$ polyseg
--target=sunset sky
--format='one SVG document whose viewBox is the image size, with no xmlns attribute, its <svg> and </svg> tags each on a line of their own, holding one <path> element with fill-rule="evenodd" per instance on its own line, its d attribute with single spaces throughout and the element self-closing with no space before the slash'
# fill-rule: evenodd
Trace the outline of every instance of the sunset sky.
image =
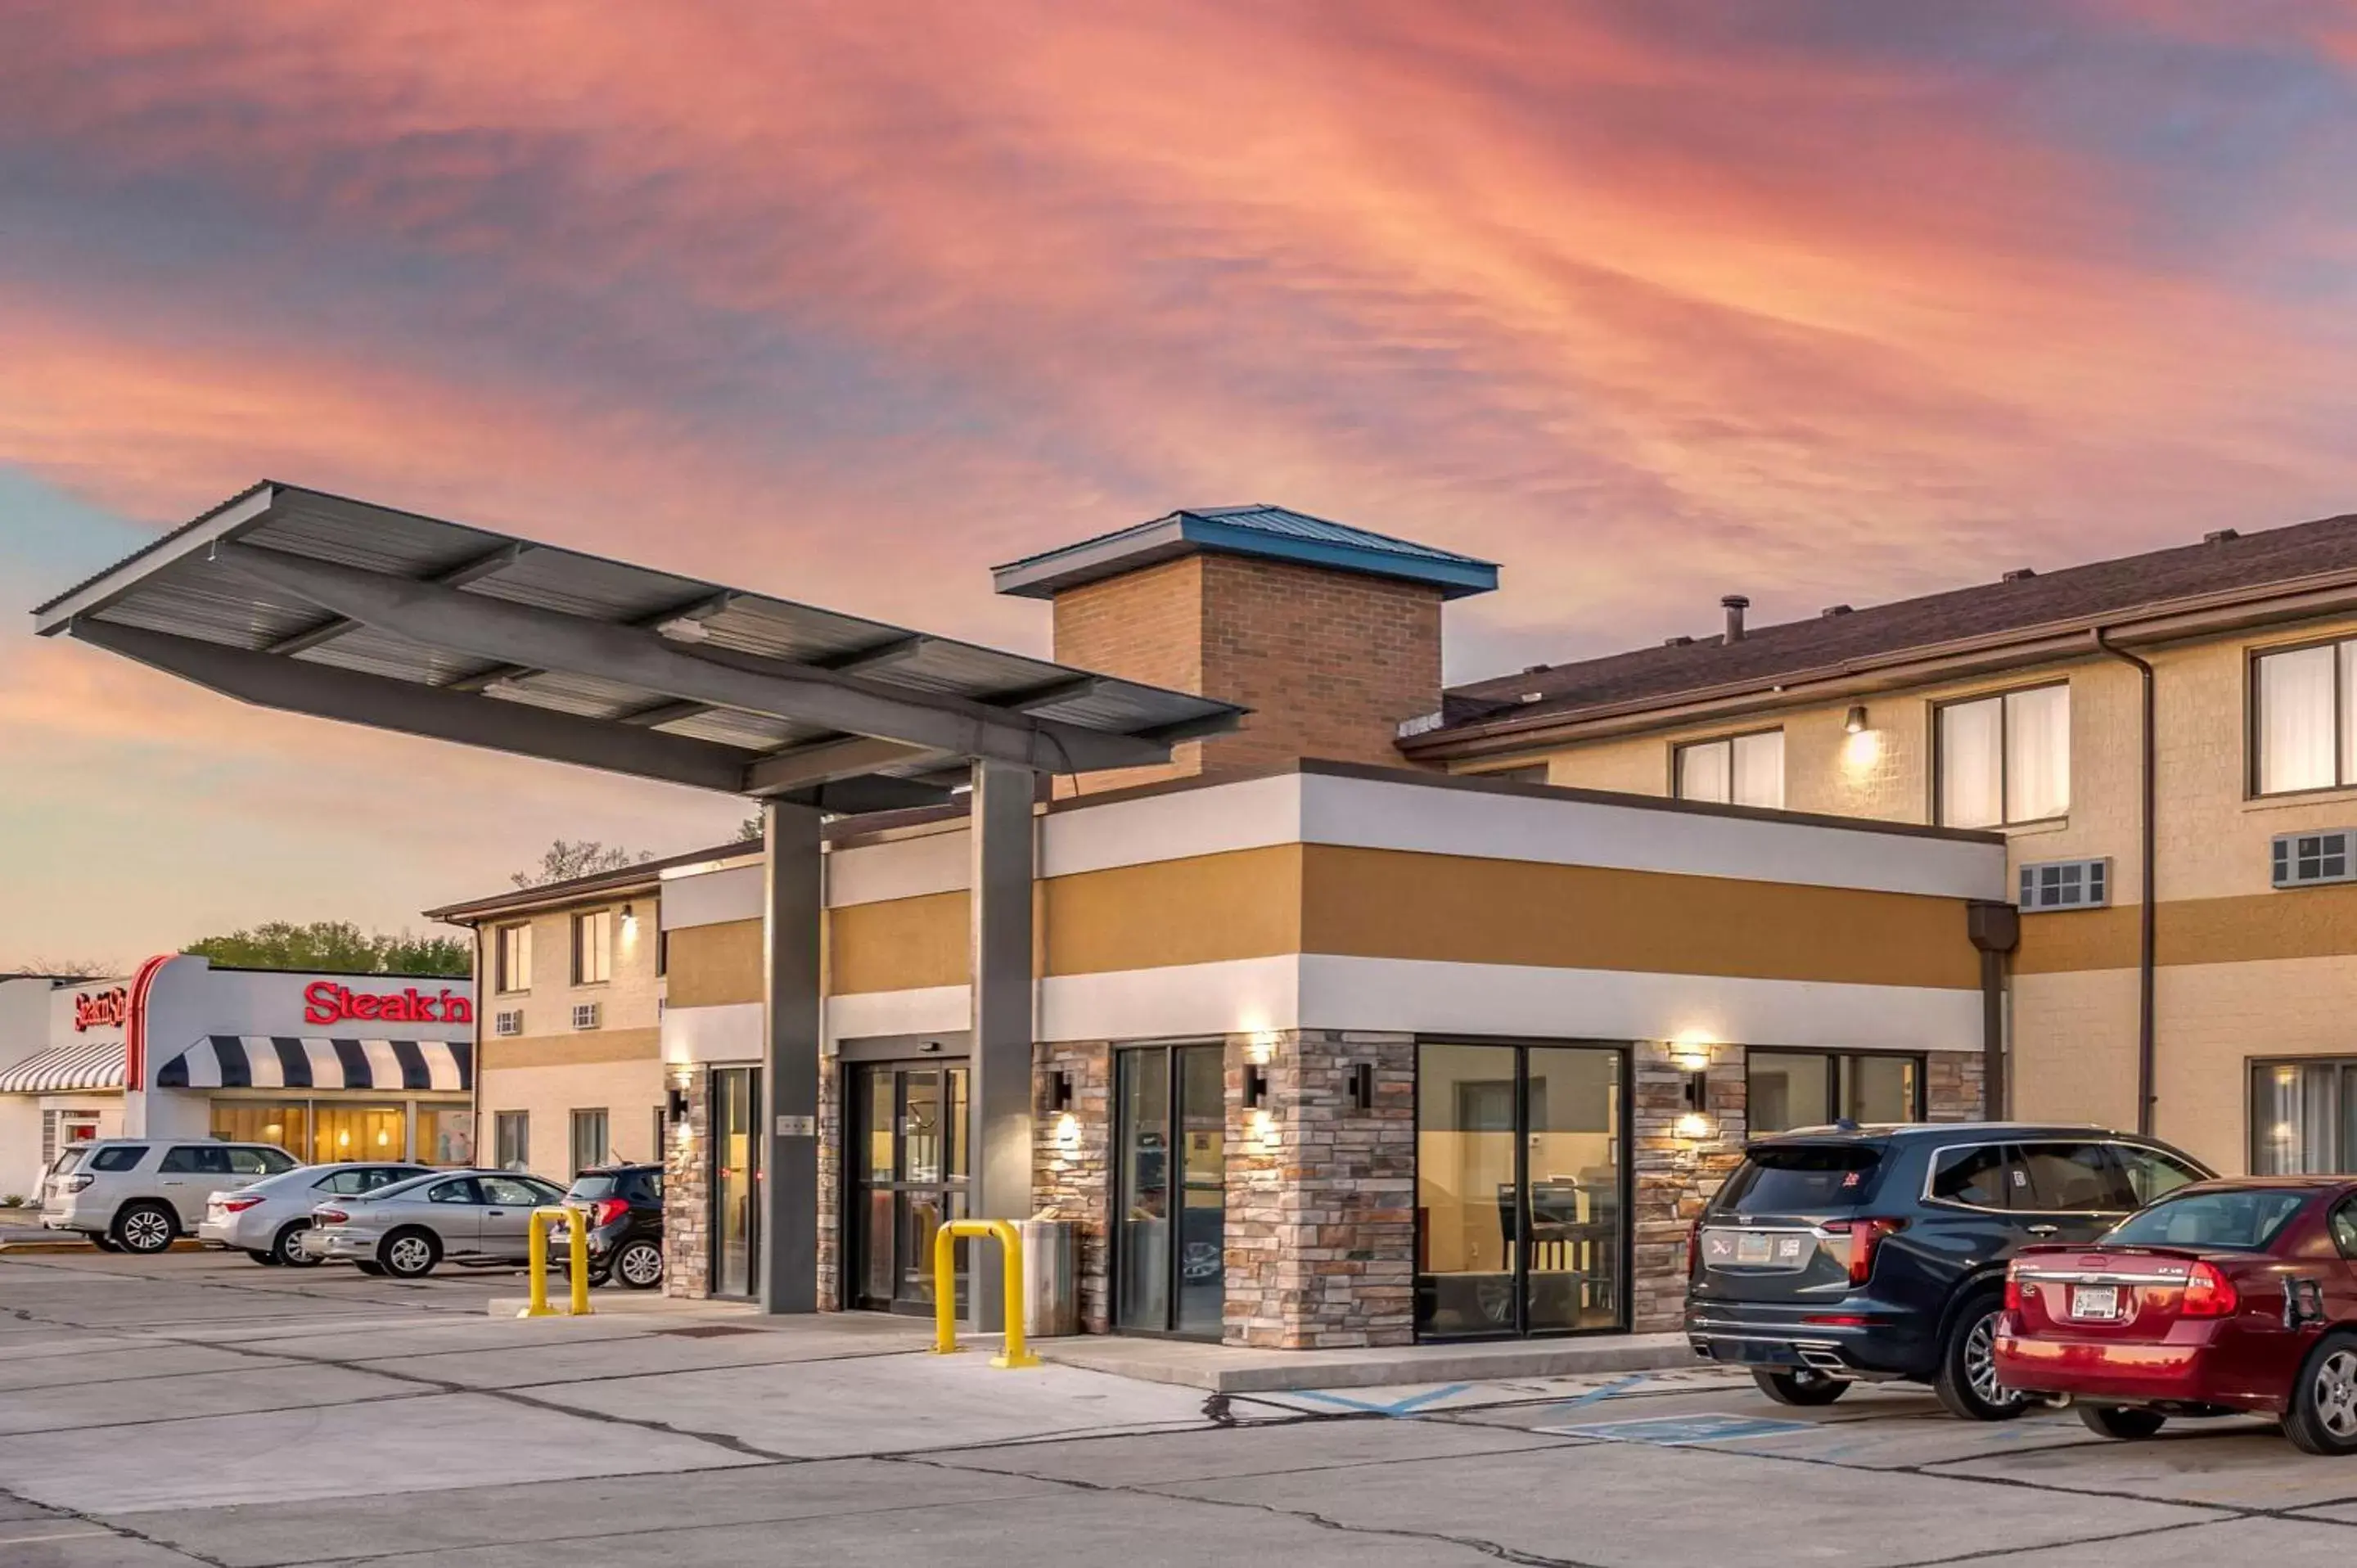
<svg viewBox="0 0 2357 1568">
<path fill-rule="evenodd" d="M 1046 650 L 1046 609 L 989 594 L 989 564 L 1184 506 L 1268 500 L 1503 562 L 1504 589 L 1450 611 L 1452 680 L 1715 628 L 1720 593 L 1749 592 L 1760 621 L 2357 508 L 2357 5 L 2333 0 L 1776 1 L 1095 0 L 1091 4 L 222 3 L 129 7 L 17 0 L 0 9 L 0 577 L 17 613 L 265 475 L 1020 649 Z M 425 905 L 492 891 L 560 834 L 669 853 L 728 834 L 733 802 L 242 708 L 80 645 L 36 641 L 21 616 L 0 658 L 0 964 L 135 958 L 235 924 L 333 917 L 398 929 Z"/>
</svg>

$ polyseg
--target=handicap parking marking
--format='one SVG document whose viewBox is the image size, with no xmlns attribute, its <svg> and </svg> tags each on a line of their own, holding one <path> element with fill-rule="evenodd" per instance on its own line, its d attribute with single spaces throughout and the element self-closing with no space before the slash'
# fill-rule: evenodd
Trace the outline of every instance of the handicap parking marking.
<svg viewBox="0 0 2357 1568">
<path fill-rule="evenodd" d="M 1723 1413 L 1706 1413 L 1694 1415 L 1649 1417 L 1609 1422 L 1535 1427 L 1530 1430 L 1545 1434 L 1677 1446 L 1747 1439 L 1813 1430 L 1816 1423 Z"/>
<path fill-rule="evenodd" d="M 1471 1384 L 1455 1383 L 1414 1393 L 1389 1402 L 1380 1402 L 1360 1399 L 1328 1391 L 1297 1391 L 1292 1397 L 1318 1402 L 1359 1412 L 1397 1417 L 1408 1414 L 1441 1400 L 1465 1391 Z"/>
</svg>

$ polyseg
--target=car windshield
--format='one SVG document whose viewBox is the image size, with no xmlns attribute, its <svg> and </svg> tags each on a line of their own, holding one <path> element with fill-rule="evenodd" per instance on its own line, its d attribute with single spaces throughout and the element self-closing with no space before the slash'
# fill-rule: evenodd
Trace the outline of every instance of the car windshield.
<svg viewBox="0 0 2357 1568">
<path fill-rule="evenodd" d="M 2247 1188 L 2195 1191 L 2167 1197 L 2123 1221 L 2102 1239 L 2110 1244 L 2180 1246 L 2234 1251 L 2263 1251 L 2314 1195 L 2302 1188 Z"/>
<path fill-rule="evenodd" d="M 59 1155 L 52 1168 L 53 1174 L 63 1174 L 72 1171 L 81 1163 L 85 1151 L 78 1146 L 66 1150 Z"/>
<path fill-rule="evenodd" d="M 1869 1143 L 1774 1144 L 1749 1149 L 1743 1165 L 1729 1177 L 1711 1207 L 1716 1213 L 1739 1207 L 1749 1211 L 1819 1211 L 1854 1208 L 1864 1200 L 1882 1156 L 1882 1147 Z"/>
</svg>

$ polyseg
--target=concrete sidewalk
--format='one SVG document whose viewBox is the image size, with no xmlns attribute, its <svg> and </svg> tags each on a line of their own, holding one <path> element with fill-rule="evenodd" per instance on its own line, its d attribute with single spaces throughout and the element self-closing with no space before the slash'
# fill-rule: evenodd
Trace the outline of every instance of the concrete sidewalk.
<svg viewBox="0 0 2357 1568">
<path fill-rule="evenodd" d="M 1674 1369 L 1702 1366 L 1683 1336 L 1672 1333 L 1454 1345 L 1430 1344 L 1392 1348 L 1314 1350 L 1264 1350 L 1167 1339 L 1094 1336 L 1034 1341 L 1033 1348 L 1043 1359 L 1059 1365 L 1225 1393 L 1343 1389 Z"/>
</svg>

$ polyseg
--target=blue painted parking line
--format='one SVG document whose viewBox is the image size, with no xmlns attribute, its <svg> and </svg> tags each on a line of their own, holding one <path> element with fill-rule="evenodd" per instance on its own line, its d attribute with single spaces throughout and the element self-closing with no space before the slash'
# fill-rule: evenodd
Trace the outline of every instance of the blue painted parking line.
<svg viewBox="0 0 2357 1568">
<path fill-rule="evenodd" d="M 1685 1416 L 1641 1418 L 1614 1422 L 1539 1427 L 1532 1430 L 1544 1434 L 1665 1445 L 1687 1445 L 1751 1438 L 1813 1429 L 1813 1423 L 1717 1413 Z"/>
<path fill-rule="evenodd" d="M 1358 1412 L 1390 1416 L 1405 1415 L 1425 1405 L 1463 1391 L 1471 1385 L 1457 1383 L 1413 1394 L 1389 1403 L 1379 1403 L 1324 1391 L 1299 1391 L 1296 1397 L 1321 1402 Z"/>
<path fill-rule="evenodd" d="M 1652 1374 L 1639 1373 L 1613 1380 L 1560 1403 L 1538 1407 L 1542 1410 L 1572 1411 L 1581 1409 L 1625 1392 L 1651 1380 Z"/>
</svg>

